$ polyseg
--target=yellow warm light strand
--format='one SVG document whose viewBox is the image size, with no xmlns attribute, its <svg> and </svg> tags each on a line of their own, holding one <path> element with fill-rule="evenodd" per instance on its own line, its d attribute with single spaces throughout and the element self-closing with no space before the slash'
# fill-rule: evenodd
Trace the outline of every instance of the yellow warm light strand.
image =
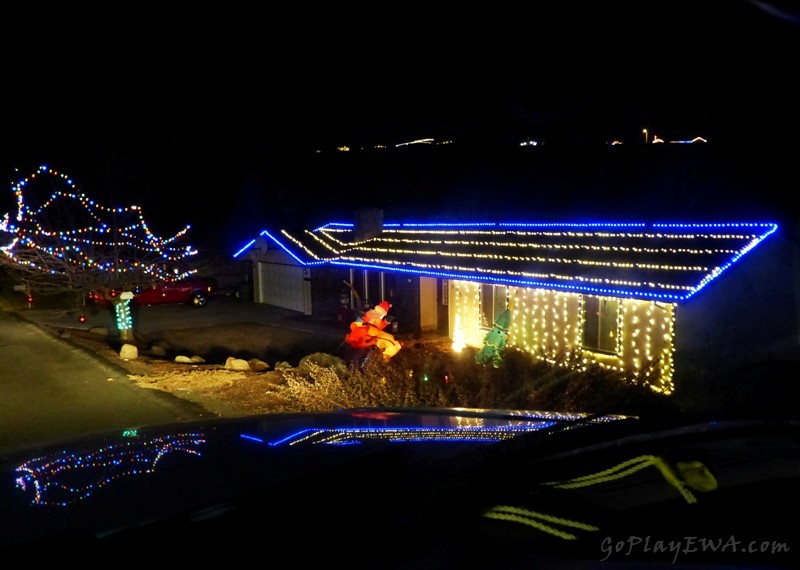
<svg viewBox="0 0 800 570">
<path fill-rule="evenodd" d="M 285 230 L 281 230 L 282 235 L 283 235 L 291 241 L 298 247 L 302 249 L 309 255 L 315 259 L 319 259 L 320 258 L 309 249 L 301 242 L 290 234 Z"/>
<path fill-rule="evenodd" d="M 579 282 L 599 286 L 637 288 L 650 290 L 654 287 L 659 287 L 666 290 L 687 291 L 694 290 L 695 286 L 666 284 L 654 284 L 649 282 L 631 281 L 603 278 L 589 278 L 578 275 L 567 275 L 536 273 L 531 273 L 523 271 L 497 270 L 475 267 L 451 265 L 441 265 L 353 256 L 341 256 L 339 260 L 353 263 L 412 268 L 429 271 L 440 271 L 478 273 L 489 276 L 510 277 L 524 279 L 539 279 L 543 280 L 550 279 L 567 282 Z"/>
<path fill-rule="evenodd" d="M 720 273 L 722 267 L 699 263 L 654 263 L 644 259 L 639 261 L 591 259 L 580 256 L 580 252 L 604 254 L 678 255 L 711 258 L 715 263 L 740 254 L 759 242 L 760 236 L 739 231 L 730 233 L 686 231 L 678 226 L 674 231 L 562 231 L 554 230 L 411 228 L 384 227 L 380 236 L 353 241 L 353 227 L 328 226 L 309 232 L 319 244 L 340 257 L 340 261 L 417 269 L 423 271 L 449 271 L 501 277 L 576 283 L 599 287 L 629 288 L 633 290 L 685 292 L 695 290 Z M 624 271 L 631 269 L 665 274 L 688 273 L 702 273 L 703 280 L 691 284 L 645 279 L 590 277 L 577 270 L 572 275 L 562 271 L 533 271 L 523 265 L 542 264 L 566 267 L 586 267 L 609 268 Z M 479 267 L 457 263 L 460 259 L 504 263 L 517 263 L 524 267 L 507 271 L 490 267 Z M 513 255 L 507 252 L 511 250 L 574 252 L 577 256 Z M 681 247 L 687 240 L 704 241 L 712 247 Z M 675 243 L 674 247 L 633 243 L 648 240 Z M 723 246 L 742 240 L 750 240 L 744 248 Z M 480 251 L 488 248 L 499 248 L 506 252 Z M 540 243 L 544 240 L 559 240 L 559 243 Z M 586 243 L 586 240 L 599 241 L 604 243 Z M 463 252 L 447 249 L 466 248 Z"/>
<path fill-rule="evenodd" d="M 732 255 L 738 252 L 738 250 L 721 248 L 713 249 L 652 247 L 640 247 L 616 245 L 608 246 L 581 244 L 524 243 L 516 242 L 503 242 L 476 240 L 439 240 L 415 238 L 394 238 L 379 236 L 370 240 L 349 244 L 337 239 L 336 241 L 343 245 L 355 246 L 369 242 L 435 246 L 461 246 L 473 248 L 483 248 L 490 247 L 551 250 L 575 250 L 593 252 L 599 251 L 644 254 L 675 254 L 706 255 L 717 253 Z M 417 251 L 416 247 L 412 250 Z"/>
<path fill-rule="evenodd" d="M 513 323 L 509 337 L 509 346 L 516 346 L 547 362 L 566 366 L 571 361 L 584 371 L 590 362 L 616 373 L 646 374 L 652 390 L 667 394 L 673 392 L 672 369 L 674 305 L 621 298 L 617 319 L 616 353 L 610 354 L 582 349 L 583 311 L 583 294 L 563 293 L 540 289 L 509 287 L 507 291 Z M 481 285 L 470 282 L 451 280 L 456 299 L 454 322 L 458 323 L 459 336 L 467 345 L 478 347 L 482 336 L 475 334 L 481 313 L 480 297 Z M 576 350 L 582 355 L 576 362 L 568 357 Z M 651 371 L 650 367 L 656 359 L 660 359 L 659 369 Z M 468 303 L 461 303 L 462 291 L 472 300 Z M 477 323 L 471 333 L 462 323 Z M 560 351 L 569 358 L 558 359 Z M 660 336 L 652 334 L 655 329 L 661 330 Z M 657 378 L 648 376 L 653 373 L 660 374 Z"/>
<path fill-rule="evenodd" d="M 380 248 L 380 247 L 359 247 L 358 251 L 403 256 L 413 255 L 418 256 L 431 256 L 439 258 L 468 258 L 475 259 L 556 264 L 573 264 L 582 266 L 605 267 L 628 269 L 632 268 L 662 271 L 678 271 L 707 272 L 711 269 L 706 266 L 690 266 L 655 264 L 614 261 L 600 261 L 584 259 L 523 256 L 517 256 L 487 253 L 461 252 L 456 252 L 437 250 Z"/>
</svg>

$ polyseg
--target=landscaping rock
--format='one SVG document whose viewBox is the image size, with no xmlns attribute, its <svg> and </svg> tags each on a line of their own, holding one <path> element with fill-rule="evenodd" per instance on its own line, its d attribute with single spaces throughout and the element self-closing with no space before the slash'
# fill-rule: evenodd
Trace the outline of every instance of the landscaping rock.
<svg viewBox="0 0 800 570">
<path fill-rule="evenodd" d="M 156 344 L 152 346 L 151 346 L 150 350 L 153 355 L 158 356 L 166 356 L 167 354 L 166 350 L 161 346 Z"/>
<path fill-rule="evenodd" d="M 247 360 L 232 357 L 228 357 L 224 366 L 225 369 L 232 370 L 251 370 L 250 365 Z"/>
<path fill-rule="evenodd" d="M 317 352 L 317 353 L 308 354 L 299 361 L 298 368 L 302 370 L 308 370 L 308 364 L 312 363 L 320 367 L 327 368 L 333 368 L 338 372 L 346 373 L 348 368 L 346 364 L 342 358 L 326 353 Z"/>
<path fill-rule="evenodd" d="M 263 371 L 269 369 L 270 365 L 266 362 L 256 358 L 248 360 L 249 365 L 251 370 L 256 371 Z"/>
<path fill-rule="evenodd" d="M 138 358 L 138 348 L 134 345 L 126 343 L 122 345 L 119 353 L 120 357 L 126 360 L 132 360 Z"/>
</svg>

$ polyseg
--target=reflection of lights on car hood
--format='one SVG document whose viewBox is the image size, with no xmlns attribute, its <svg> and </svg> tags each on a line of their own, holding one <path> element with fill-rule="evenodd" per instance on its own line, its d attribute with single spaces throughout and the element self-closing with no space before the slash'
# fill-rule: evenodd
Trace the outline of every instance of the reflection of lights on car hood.
<svg viewBox="0 0 800 570">
<path fill-rule="evenodd" d="M 55 506 L 67 506 L 87 498 L 110 483 L 121 478 L 154 473 L 159 462 L 166 455 L 178 452 L 200 456 L 199 447 L 206 442 L 199 434 L 175 434 L 142 441 L 129 440 L 78 453 L 66 451 L 29 460 L 17 467 L 16 487 L 26 494 L 31 494 L 32 504 Z"/>
<path fill-rule="evenodd" d="M 379 427 L 369 428 L 322 428 L 301 430 L 279 440 L 269 442 L 252 435 L 242 434 L 242 438 L 257 441 L 272 446 L 306 444 L 322 444 L 345 445 L 358 444 L 366 441 L 411 442 L 461 441 L 476 442 L 495 442 L 511 438 L 520 434 L 552 426 L 556 422 L 542 422 L 537 426 L 497 426 L 493 427 L 431 428 L 422 427 L 390 428 Z"/>
<path fill-rule="evenodd" d="M 370 426 L 348 427 L 318 427 L 299 429 L 279 439 L 270 440 L 252 434 L 242 433 L 241 438 L 275 447 L 308 444 L 352 445 L 370 441 L 383 441 L 395 443 L 428 442 L 496 442 L 509 439 L 525 433 L 540 431 L 561 424 L 567 429 L 572 421 L 579 425 L 627 419 L 626 416 L 602 416 L 594 418 L 584 414 L 570 414 L 541 412 L 518 412 L 505 419 L 475 417 L 449 416 L 446 421 L 452 421 L 452 425 L 428 426 Z M 465 410 L 464 411 L 483 413 L 488 410 Z"/>
</svg>

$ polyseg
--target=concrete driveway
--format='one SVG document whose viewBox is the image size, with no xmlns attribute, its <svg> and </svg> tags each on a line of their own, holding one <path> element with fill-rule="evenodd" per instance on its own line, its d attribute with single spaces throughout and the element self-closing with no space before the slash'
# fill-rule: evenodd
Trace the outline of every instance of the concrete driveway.
<svg viewBox="0 0 800 570">
<path fill-rule="evenodd" d="M 212 326 L 247 322 L 280 327 L 309 333 L 334 336 L 344 336 L 348 326 L 323 316 L 306 316 L 294 311 L 264 304 L 244 303 L 222 297 L 213 300 L 204 307 L 177 304 L 144 306 L 138 308 L 136 315 L 136 328 L 141 332 L 147 334 L 165 330 Z M 16 311 L 21 317 L 38 324 L 52 327 L 79 330 L 88 330 L 94 327 L 104 327 L 113 331 L 116 327 L 111 310 L 97 307 L 86 307 L 81 309 L 72 308 L 20 309 Z M 79 317 L 82 313 L 86 318 L 86 322 L 80 322 Z"/>
<path fill-rule="evenodd" d="M 272 367 L 283 360 L 295 367 L 303 356 L 317 352 L 336 354 L 342 345 L 345 333 L 344 325 L 265 305 L 245 304 L 221 298 L 201 308 L 179 305 L 144 306 L 136 313 L 137 346 L 141 346 L 139 359 L 125 360 L 111 347 L 122 347 L 109 310 L 48 309 L 26 308 L 0 311 L 0 377 L 4 396 L 0 400 L 0 448 L 42 441 L 50 441 L 93 432 L 203 418 L 222 414 L 221 409 L 226 406 L 239 413 L 234 406 L 185 394 L 179 395 L 160 390 L 144 390 L 131 381 L 131 377 L 163 372 L 169 368 L 185 370 L 186 365 L 172 362 L 174 355 L 201 356 L 209 365 L 224 365 L 228 357 L 263 360 Z M 167 354 L 154 357 L 147 347 L 162 346 Z M 78 318 L 85 314 L 85 323 Z"/>
<path fill-rule="evenodd" d="M 2 392 L 0 399 L 0 448 L 43 441 L 51 442 L 88 433 L 197 419 L 212 416 L 209 411 L 197 405 L 166 393 L 138 388 L 117 367 L 111 367 L 53 335 L 47 334 L 38 327 L 5 312 L 0 312 L 0 385 Z"/>
</svg>

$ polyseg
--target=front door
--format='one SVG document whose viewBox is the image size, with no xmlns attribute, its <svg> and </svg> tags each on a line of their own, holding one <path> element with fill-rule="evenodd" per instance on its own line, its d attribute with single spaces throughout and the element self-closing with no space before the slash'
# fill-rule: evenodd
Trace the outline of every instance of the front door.
<svg viewBox="0 0 800 570">
<path fill-rule="evenodd" d="M 438 314 L 437 291 L 437 278 L 424 277 L 420 277 L 420 327 L 422 331 L 431 331 L 438 329 Z"/>
</svg>

